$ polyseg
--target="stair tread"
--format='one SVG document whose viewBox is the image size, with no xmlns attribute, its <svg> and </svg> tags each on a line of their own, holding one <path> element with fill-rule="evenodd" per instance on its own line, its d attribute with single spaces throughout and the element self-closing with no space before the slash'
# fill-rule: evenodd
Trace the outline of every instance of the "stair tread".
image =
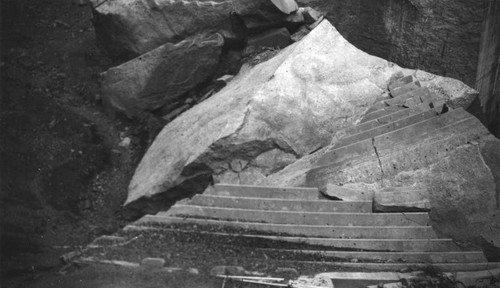
<svg viewBox="0 0 500 288">
<path fill-rule="evenodd" d="M 295 199 L 318 200 L 320 196 L 319 190 L 317 188 L 303 187 L 272 187 L 248 185 L 222 184 L 215 184 L 212 190 L 205 192 L 205 195 L 232 196 L 251 198 L 272 198 Z"/>
<path fill-rule="evenodd" d="M 135 225 L 180 225 L 184 224 L 191 225 L 205 225 L 210 226 L 215 229 L 226 229 L 230 228 L 248 230 L 253 230 L 265 233 L 276 233 L 289 235 L 302 236 L 338 238 L 380 238 L 401 239 L 405 238 L 414 239 L 436 239 L 437 237 L 432 227 L 428 226 L 343 226 L 321 225 L 274 224 L 254 222 L 243 222 L 193 218 L 189 218 L 166 216 L 157 216 L 147 215 L 135 222 Z"/>
<path fill-rule="evenodd" d="M 414 114 L 410 116 L 382 125 L 375 127 L 365 131 L 342 138 L 334 147 L 334 149 L 349 145 L 353 143 L 384 134 L 416 124 L 435 117 L 438 115 L 438 112 L 433 109 L 423 112 Z"/>
<path fill-rule="evenodd" d="M 271 211 L 251 209 L 240 209 L 221 207 L 210 207 L 191 205 L 187 205 L 175 204 L 169 211 L 158 213 L 157 216 L 197 217 L 201 217 L 209 219 L 215 219 L 231 221 L 272 223 L 279 224 L 329 225 L 344 226 L 379 226 L 383 225 L 394 226 L 427 226 L 430 220 L 427 213 L 378 213 L 374 214 L 370 213 L 334 212 L 315 212 L 293 211 Z"/>
<path fill-rule="evenodd" d="M 375 153 L 373 149 L 373 141 L 378 142 L 378 150 L 379 154 L 383 149 L 395 150 L 394 144 L 400 145 L 415 143 L 414 138 L 425 139 L 437 135 L 444 138 L 442 131 L 448 128 L 460 127 L 463 122 L 470 121 L 474 122 L 474 117 L 462 109 L 458 109 L 447 113 L 418 122 L 409 126 L 405 126 L 373 137 L 368 139 L 364 139 L 354 143 L 327 151 L 319 160 L 316 164 L 316 167 L 342 161 L 351 158 L 362 156 L 365 154 L 372 157 Z"/>
<path fill-rule="evenodd" d="M 438 112 L 441 108 L 439 107 L 432 108 L 429 106 L 431 103 L 426 102 L 421 104 L 411 107 L 404 109 L 398 110 L 391 113 L 372 120 L 361 123 L 346 129 L 346 137 L 363 132 L 364 131 L 372 129 L 382 125 L 388 124 L 413 115 L 433 109 Z"/>
</svg>

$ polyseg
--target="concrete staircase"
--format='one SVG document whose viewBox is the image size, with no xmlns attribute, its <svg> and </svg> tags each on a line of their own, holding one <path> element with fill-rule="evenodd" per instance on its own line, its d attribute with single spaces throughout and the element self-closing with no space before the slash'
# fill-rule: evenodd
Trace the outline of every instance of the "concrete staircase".
<svg viewBox="0 0 500 288">
<path fill-rule="evenodd" d="M 187 233 L 207 233 L 217 237 L 217 244 L 226 243 L 250 246 L 256 255 L 264 255 L 273 260 L 290 259 L 291 254 L 294 262 L 305 262 L 350 267 L 369 267 L 376 264 L 380 270 L 392 270 L 407 267 L 418 267 L 431 264 L 448 270 L 474 268 L 480 268 L 488 265 L 482 251 L 463 251 L 453 243 L 451 239 L 439 238 L 429 224 L 429 217 L 427 213 L 372 213 L 372 201 L 335 201 L 324 199 L 316 188 L 286 188 L 217 184 L 212 191 L 203 195 L 197 195 L 185 204 L 176 204 L 168 211 L 146 216 L 125 228 L 125 231 L 144 231 L 148 229 L 158 229 L 166 231 L 183 231 Z"/>
<path fill-rule="evenodd" d="M 448 271 L 484 270 L 499 267 L 498 263 L 488 263 L 481 250 L 464 251 L 450 239 L 439 237 L 430 225 L 429 214 L 424 212 L 374 213 L 372 199 L 361 192 L 358 200 L 354 194 L 350 201 L 335 201 L 327 198 L 316 188 L 285 188 L 242 185 L 216 184 L 213 189 L 155 215 L 147 215 L 126 227 L 113 239 L 102 238 L 95 241 L 91 246 L 106 250 L 97 257 L 95 252 L 90 251 L 87 256 L 137 262 L 146 257 L 172 257 L 176 255 L 193 263 L 200 263 L 214 257 L 225 259 L 220 265 L 226 265 L 230 258 L 234 259 L 233 264 L 244 258 L 258 263 L 307 267 L 321 271 L 332 269 L 395 271 L 408 268 L 419 269 L 431 266 Z M 346 136 L 342 139 L 324 155 L 308 175 L 308 182 L 323 185 L 322 179 L 329 179 L 333 184 L 344 175 L 345 170 L 352 169 L 364 177 L 380 178 L 375 171 L 382 169 L 387 174 L 398 167 L 384 166 L 380 159 L 389 158 L 399 166 L 410 167 L 417 161 L 430 162 L 442 152 L 477 136 L 477 119 L 461 109 L 451 110 L 432 93 L 409 76 L 389 84 L 390 96 L 374 104 L 357 125 L 346 131 Z M 206 254 L 193 256 L 187 251 L 174 252 L 176 243 L 183 241 L 193 245 L 206 247 Z M 395 189 L 390 196 L 395 199 L 400 191 Z M 134 248 L 126 247 L 135 240 Z M 399 206 L 405 206 L 402 200 Z"/>
</svg>

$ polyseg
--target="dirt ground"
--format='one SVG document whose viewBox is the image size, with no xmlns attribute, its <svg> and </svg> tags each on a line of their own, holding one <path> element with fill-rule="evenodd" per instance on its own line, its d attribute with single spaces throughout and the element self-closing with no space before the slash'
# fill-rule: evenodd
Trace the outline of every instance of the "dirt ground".
<svg viewBox="0 0 500 288">
<path fill-rule="evenodd" d="M 26 280 L 38 278 L 48 272 L 58 271 L 62 266 L 60 256 L 87 244 L 98 235 L 109 234 L 118 231 L 132 216 L 122 209 L 131 175 L 148 145 L 148 132 L 144 125 L 117 115 L 110 116 L 101 105 L 99 91 L 99 74 L 114 64 L 96 45 L 89 7 L 70 0 L 43 0 L 35 1 L 13 0 L 0 0 L 1 22 L 0 46 L 1 50 L 0 147 L 0 202 L 1 220 L 0 233 L 1 239 L 0 262 L 1 283 L 22 283 Z M 129 145 L 121 141 L 126 138 L 131 140 Z"/>
</svg>

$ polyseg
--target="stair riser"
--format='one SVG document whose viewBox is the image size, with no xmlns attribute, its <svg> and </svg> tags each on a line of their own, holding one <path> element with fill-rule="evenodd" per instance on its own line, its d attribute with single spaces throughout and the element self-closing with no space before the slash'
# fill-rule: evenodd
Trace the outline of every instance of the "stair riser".
<svg viewBox="0 0 500 288">
<path fill-rule="evenodd" d="M 312 225 L 349 226 L 427 226 L 429 222 L 429 218 L 427 213 L 409 213 L 405 215 L 400 213 L 380 214 L 381 213 L 373 214 L 362 213 L 358 214 L 348 213 L 322 213 L 286 212 L 221 208 L 181 205 L 175 205 L 163 216 L 186 217 L 191 217 L 232 221 L 253 222 L 283 224 Z"/>
<path fill-rule="evenodd" d="M 270 233 L 291 236 L 324 237 L 322 238 L 345 238 L 368 239 L 437 239 L 436 235 L 431 227 L 353 227 L 321 226 L 290 225 L 278 224 L 270 224 L 243 222 L 237 222 L 197 219 L 154 216 L 148 215 L 137 221 L 134 225 L 148 225 L 152 226 L 179 225 L 187 225 L 190 227 L 196 224 L 196 229 L 209 229 L 227 232 L 227 229 L 236 229 L 235 233 L 246 232 L 244 233 L 252 232 L 252 234 L 257 232 L 265 234 Z"/>
<path fill-rule="evenodd" d="M 191 205 L 195 205 L 211 207 L 221 207 L 241 209 L 255 209 L 260 210 L 283 211 L 323 212 L 348 212 L 369 213 L 372 209 L 372 205 L 371 201 L 359 202 L 331 201 L 322 200 L 324 201 L 287 200 L 264 198 L 249 198 L 227 197 L 221 197 L 205 195 L 196 195 L 190 202 Z"/>
</svg>

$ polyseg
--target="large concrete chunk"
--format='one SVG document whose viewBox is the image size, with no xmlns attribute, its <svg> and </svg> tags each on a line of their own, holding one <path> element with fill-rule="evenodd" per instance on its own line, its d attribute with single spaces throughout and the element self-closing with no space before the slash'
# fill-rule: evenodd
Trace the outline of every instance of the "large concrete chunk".
<svg viewBox="0 0 500 288">
<path fill-rule="evenodd" d="M 139 165 L 129 187 L 128 204 L 140 199 L 146 200 L 158 193 L 172 199 L 184 197 L 192 193 L 203 191 L 210 181 L 193 181 L 199 177 L 213 177 L 215 181 L 244 184 L 258 181 L 323 146 L 328 145 L 337 132 L 352 125 L 379 96 L 391 76 L 402 69 L 382 59 L 370 56 L 349 44 L 327 21 L 323 21 L 301 41 L 284 49 L 275 57 L 250 69 L 245 69 L 217 94 L 186 112 L 168 124 L 158 136 Z M 188 189 L 184 185 L 189 183 L 197 185 Z"/>
<path fill-rule="evenodd" d="M 106 1 L 92 0 L 95 30 L 98 42 L 114 56 L 122 56 L 130 58 L 143 54 L 168 42 L 174 43 L 192 35 L 204 32 L 214 32 L 223 27 L 234 24 L 233 13 L 240 15 L 247 22 L 251 23 L 251 28 L 280 23 L 285 20 L 288 13 L 294 10 L 296 5 L 295 1 L 279 1 L 257 0 L 252 1 L 240 0 L 201 1 L 139 0 L 112 0 Z"/>
<path fill-rule="evenodd" d="M 228 18 L 232 10 L 232 1 L 179 1 L 157 0 L 112 0 L 108 1 L 92 0 L 94 23 L 97 41 L 115 57 L 120 55 L 130 58 L 143 54 L 168 42 L 175 42 L 201 31 L 221 26 Z"/>
<path fill-rule="evenodd" d="M 213 35 L 202 35 L 190 38 L 175 44 L 168 43 L 125 63 L 110 69 L 102 74 L 102 92 L 103 98 L 112 108 L 125 113 L 129 116 L 134 116 L 142 111 L 150 111 L 178 101 L 180 96 L 211 76 L 218 63 L 224 40 L 218 33 Z"/>
</svg>

